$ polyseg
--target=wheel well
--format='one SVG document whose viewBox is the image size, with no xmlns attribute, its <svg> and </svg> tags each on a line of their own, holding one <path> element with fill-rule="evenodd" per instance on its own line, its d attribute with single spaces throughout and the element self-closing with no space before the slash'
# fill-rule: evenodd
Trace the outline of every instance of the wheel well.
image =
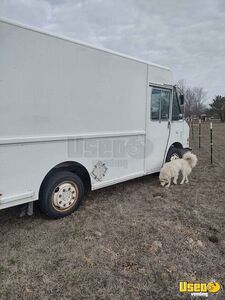
<svg viewBox="0 0 225 300">
<path fill-rule="evenodd" d="M 173 147 L 180 149 L 184 148 L 183 147 L 181 143 L 177 142 L 176 142 L 172 144 L 170 148 Z"/>
<path fill-rule="evenodd" d="M 175 148 L 179 149 L 183 149 L 183 147 L 181 143 L 177 142 L 176 142 L 172 144 L 169 148 L 166 154 L 165 160 L 167 163 L 168 159 L 168 155 L 171 149 Z"/>
<path fill-rule="evenodd" d="M 91 181 L 90 176 L 86 168 L 81 164 L 77 162 L 71 161 L 65 161 L 67 162 L 63 162 L 57 165 L 50 170 L 45 177 L 42 182 L 40 189 L 41 191 L 42 186 L 46 179 L 54 173 L 58 171 L 69 171 L 79 176 L 83 183 L 84 183 L 85 191 L 87 192 L 91 190 Z"/>
</svg>

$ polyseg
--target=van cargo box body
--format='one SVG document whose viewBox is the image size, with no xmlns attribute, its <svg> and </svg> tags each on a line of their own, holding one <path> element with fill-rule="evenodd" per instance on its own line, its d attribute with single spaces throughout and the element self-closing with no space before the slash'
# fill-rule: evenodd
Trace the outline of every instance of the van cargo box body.
<svg viewBox="0 0 225 300">
<path fill-rule="evenodd" d="M 0 20 L 0 181 L 0 209 L 31 201 L 38 200 L 42 183 L 49 174 L 60 169 L 77 172 L 81 180 L 85 181 L 84 186 L 92 190 L 155 172 L 159 171 L 171 147 L 182 148 L 188 146 L 188 127 L 185 121 L 173 116 L 180 113 L 178 101 L 173 83 L 172 74 L 169 69 L 108 50 L 98 48 L 60 36 L 50 34 L 6 20 Z"/>
</svg>

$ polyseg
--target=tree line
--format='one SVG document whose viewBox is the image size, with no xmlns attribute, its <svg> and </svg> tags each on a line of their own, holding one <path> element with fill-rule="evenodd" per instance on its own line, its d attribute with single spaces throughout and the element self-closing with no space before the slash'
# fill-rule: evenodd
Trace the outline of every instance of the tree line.
<svg viewBox="0 0 225 300">
<path fill-rule="evenodd" d="M 207 104 L 207 92 L 201 87 L 191 87 L 187 86 L 184 80 L 179 80 L 176 85 L 179 93 L 184 95 L 185 101 L 183 112 L 185 116 L 185 118 L 201 118 L 201 116 L 213 117 L 214 118 L 219 119 L 223 122 L 225 122 L 225 96 L 218 95 L 213 98 L 215 99 L 212 99 L 211 103 Z"/>
</svg>

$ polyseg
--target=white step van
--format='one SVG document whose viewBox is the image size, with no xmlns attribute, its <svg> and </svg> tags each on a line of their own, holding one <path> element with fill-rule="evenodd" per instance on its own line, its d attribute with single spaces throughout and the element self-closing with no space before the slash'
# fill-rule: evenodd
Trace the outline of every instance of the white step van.
<svg viewBox="0 0 225 300">
<path fill-rule="evenodd" d="M 0 23 L 0 195 L 0 209 L 38 200 L 41 208 L 49 217 L 57 218 L 65 216 L 76 210 L 84 197 L 86 191 L 97 189 L 159 171 L 165 161 L 182 156 L 188 144 L 189 136 L 189 126 L 181 116 L 180 101 L 173 83 L 171 71 L 167 68 L 104 49 L 97 48 L 65 37 L 51 34 L 1 18 Z"/>
</svg>

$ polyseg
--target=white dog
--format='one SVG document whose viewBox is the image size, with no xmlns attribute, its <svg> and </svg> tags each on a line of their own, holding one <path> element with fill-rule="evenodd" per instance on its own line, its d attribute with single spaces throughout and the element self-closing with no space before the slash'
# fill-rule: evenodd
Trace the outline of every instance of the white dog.
<svg viewBox="0 0 225 300">
<path fill-rule="evenodd" d="M 169 187 L 171 183 L 172 177 L 173 179 L 173 183 L 177 185 L 177 180 L 180 172 L 180 170 L 183 176 L 182 181 L 179 183 L 182 184 L 185 182 L 188 183 L 188 177 L 190 174 L 192 170 L 196 165 L 197 163 L 197 159 L 196 155 L 191 153 L 192 152 L 186 152 L 181 159 L 175 159 L 169 162 L 165 163 L 160 172 L 159 178 L 160 182 L 161 185 L 164 186 Z"/>
</svg>

